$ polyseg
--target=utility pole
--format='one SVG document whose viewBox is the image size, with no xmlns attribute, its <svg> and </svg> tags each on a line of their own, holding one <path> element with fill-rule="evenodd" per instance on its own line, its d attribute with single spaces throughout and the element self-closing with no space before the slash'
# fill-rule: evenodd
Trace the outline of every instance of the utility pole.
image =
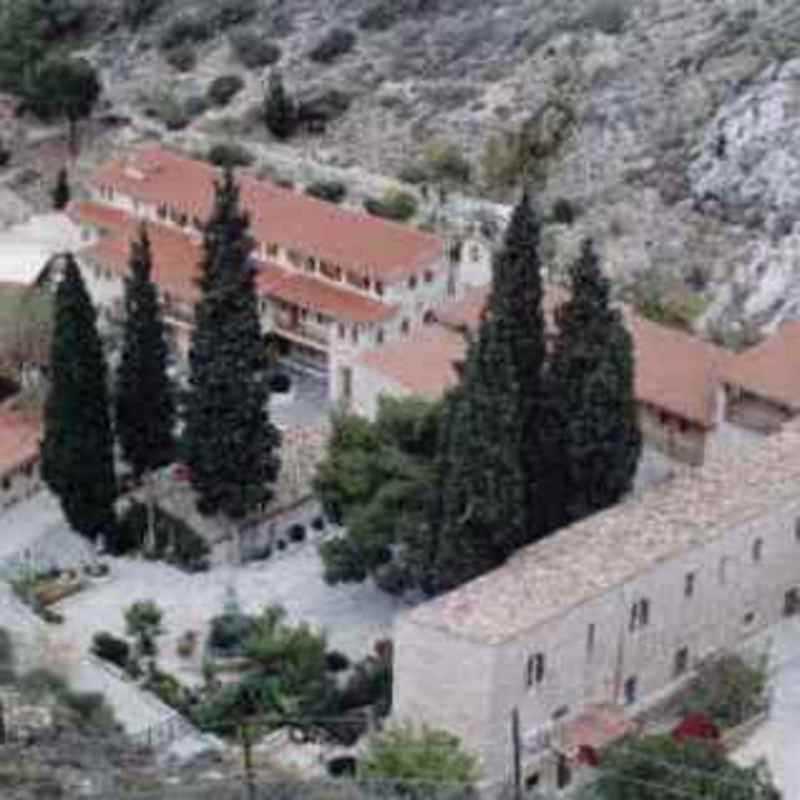
<svg viewBox="0 0 800 800">
<path fill-rule="evenodd" d="M 513 758 L 514 800 L 522 800 L 522 781 L 521 758 L 520 726 L 518 709 L 515 707 L 512 711 L 511 719 Z"/>
</svg>

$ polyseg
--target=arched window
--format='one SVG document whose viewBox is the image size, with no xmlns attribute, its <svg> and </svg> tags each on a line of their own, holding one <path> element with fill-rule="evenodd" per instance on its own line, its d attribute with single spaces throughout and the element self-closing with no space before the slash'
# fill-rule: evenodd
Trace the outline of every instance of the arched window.
<svg viewBox="0 0 800 800">
<path fill-rule="evenodd" d="M 752 552 L 752 557 L 754 562 L 757 563 L 761 561 L 763 550 L 763 541 L 761 538 L 757 538 L 753 543 Z"/>
</svg>

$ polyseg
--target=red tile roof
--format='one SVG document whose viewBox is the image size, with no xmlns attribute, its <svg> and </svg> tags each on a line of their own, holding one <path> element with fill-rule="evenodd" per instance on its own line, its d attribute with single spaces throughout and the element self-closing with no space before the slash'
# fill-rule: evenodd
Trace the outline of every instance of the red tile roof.
<svg viewBox="0 0 800 800">
<path fill-rule="evenodd" d="M 124 211 L 93 201 L 77 201 L 71 203 L 67 211 L 68 216 L 75 222 L 93 225 L 106 231 L 117 231 L 129 227 L 131 220 L 130 216 Z"/>
<path fill-rule="evenodd" d="M 261 294 L 324 313 L 338 320 L 366 323 L 383 321 L 394 315 L 395 307 L 328 283 L 300 272 L 288 270 L 274 264 L 259 261 L 258 290 Z M 200 242 L 184 233 L 169 227 L 150 222 L 148 228 L 153 259 L 153 278 L 161 289 L 186 302 L 195 303 L 199 298 L 199 291 L 195 283 L 202 254 Z M 126 222 L 116 234 L 103 237 L 84 251 L 84 255 L 120 275 L 127 274 L 130 242 L 137 235 L 138 221 L 122 212 Z"/>
<path fill-rule="evenodd" d="M 458 382 L 457 374 L 453 363 L 463 360 L 466 347 L 464 338 L 461 334 L 438 325 L 430 325 L 418 330 L 411 336 L 394 341 L 382 347 L 364 352 L 358 359 L 358 363 L 391 379 L 409 391 L 431 399 L 437 399 Z"/>
<path fill-rule="evenodd" d="M 260 293 L 296 305 L 329 315 L 336 319 L 362 323 L 381 322 L 390 318 L 396 313 L 396 307 L 375 300 L 296 271 L 290 271 L 273 264 L 264 264 L 257 280 L 257 286 Z"/>
<path fill-rule="evenodd" d="M 626 315 L 633 340 L 636 360 L 635 391 L 637 399 L 706 428 L 714 426 L 715 393 L 731 354 L 696 337 L 652 322 L 627 311 Z M 453 361 L 463 357 L 464 345 L 460 338 L 454 339 L 434 330 L 361 355 L 358 362 L 383 374 L 410 390 L 434 397 L 443 393 L 454 382 Z M 472 329 L 477 327 L 488 289 L 482 288 L 470 292 L 465 298 L 437 312 L 437 319 L 451 326 L 464 325 Z M 548 321 L 552 326 L 554 309 L 567 297 L 563 289 L 553 288 L 546 292 L 544 304 Z"/>
<path fill-rule="evenodd" d="M 39 452 L 39 440 L 42 434 L 41 422 L 37 417 L 20 412 L 0 409 L 0 475 L 4 475 L 36 459 Z"/>
<path fill-rule="evenodd" d="M 436 236 L 366 214 L 343 209 L 335 205 L 243 175 L 240 179 L 243 203 L 251 213 L 253 235 L 261 242 L 271 242 L 331 261 L 361 274 L 368 270 L 377 278 L 389 282 L 399 280 L 431 265 L 443 255 L 444 242 Z M 205 218 L 211 209 L 213 196 L 213 181 L 219 171 L 208 164 L 170 152 L 158 146 L 151 146 L 105 164 L 93 176 L 93 184 L 113 187 L 115 191 L 151 204 L 167 203 L 190 216 Z"/>
<path fill-rule="evenodd" d="M 725 373 L 725 381 L 763 398 L 785 406 L 794 411 L 800 410 L 800 321 L 785 322 L 772 336 L 758 345 L 732 357 Z"/>
</svg>

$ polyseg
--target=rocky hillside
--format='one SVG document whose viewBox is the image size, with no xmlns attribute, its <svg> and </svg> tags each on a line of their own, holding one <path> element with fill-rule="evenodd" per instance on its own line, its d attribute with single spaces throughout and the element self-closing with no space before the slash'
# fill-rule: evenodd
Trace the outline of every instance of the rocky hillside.
<svg viewBox="0 0 800 800">
<path fill-rule="evenodd" d="M 800 229 L 794 226 L 800 199 L 800 8 L 791 0 L 331 0 L 221 0 L 213 3 L 170 0 L 121 0 L 83 3 L 101 6 L 84 51 L 102 70 L 108 98 L 141 129 L 187 128 L 191 134 L 269 144 L 260 114 L 265 82 L 272 68 L 279 67 L 289 92 L 308 107 L 324 108 L 328 121 L 324 133 L 301 134 L 291 141 L 305 161 L 354 167 L 419 180 L 436 160 L 431 143 L 463 155 L 471 167 L 466 193 L 508 201 L 510 179 L 520 176 L 522 152 L 548 217 L 557 198 L 567 199 L 570 213 L 556 213 L 544 236 L 549 259 L 563 263 L 586 232 L 602 243 L 610 271 L 619 279 L 680 305 L 683 316 L 733 341 L 800 313 L 800 281 L 795 275 Z M 221 75 L 238 75 L 245 85 L 228 102 L 208 104 L 208 87 Z"/>
</svg>

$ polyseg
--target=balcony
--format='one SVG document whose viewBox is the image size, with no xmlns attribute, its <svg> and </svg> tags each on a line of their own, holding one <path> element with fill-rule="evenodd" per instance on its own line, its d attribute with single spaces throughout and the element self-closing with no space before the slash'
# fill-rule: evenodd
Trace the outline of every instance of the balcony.
<svg viewBox="0 0 800 800">
<path fill-rule="evenodd" d="M 329 330 L 327 326 L 296 319 L 290 315 L 278 313 L 275 317 L 275 326 L 276 331 L 302 343 L 309 344 L 318 348 L 321 347 L 327 350 L 329 345 Z"/>
</svg>

